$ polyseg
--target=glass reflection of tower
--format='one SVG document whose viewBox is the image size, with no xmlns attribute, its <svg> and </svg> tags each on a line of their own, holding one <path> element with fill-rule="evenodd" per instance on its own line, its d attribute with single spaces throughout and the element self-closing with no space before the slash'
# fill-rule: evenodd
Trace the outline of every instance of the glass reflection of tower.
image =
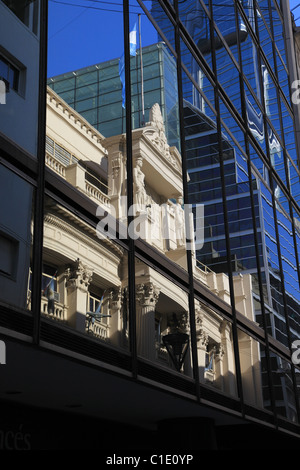
<svg viewBox="0 0 300 470">
<path fill-rule="evenodd" d="M 261 160 L 254 155 L 252 162 L 255 167 L 250 182 L 245 158 L 228 134 L 222 129 L 221 137 L 226 193 L 231 256 L 229 261 L 233 275 L 240 273 L 249 273 L 252 277 L 254 304 L 257 322 L 261 325 L 261 303 L 264 302 L 269 334 L 287 346 L 287 336 L 282 292 L 282 282 L 276 245 L 272 196 L 268 188 L 268 172 Z M 228 272 L 228 256 L 225 238 L 224 211 L 220 167 L 219 137 L 215 117 L 207 103 L 188 77 L 182 74 L 183 83 L 185 142 L 189 178 L 189 203 L 205 205 L 205 242 L 203 248 L 197 250 L 197 259 L 216 272 Z M 239 36 L 243 53 L 243 66 L 248 81 L 244 91 L 246 114 L 250 131 L 259 146 L 264 150 L 269 142 L 270 158 L 278 173 L 282 172 L 283 153 L 277 137 L 269 126 L 267 133 L 263 121 L 263 115 L 256 101 L 264 103 L 266 111 L 272 117 L 277 113 L 270 75 L 265 63 L 258 67 L 257 51 L 243 21 L 239 21 L 239 34 L 229 15 L 224 15 L 224 8 L 235 5 L 232 0 L 213 0 L 215 20 L 234 57 L 238 60 L 237 47 L 237 37 Z M 118 60 L 114 60 L 54 78 L 48 84 L 106 136 L 122 133 L 122 112 Z M 178 129 L 172 127 L 172 122 L 179 122 L 171 117 L 178 109 L 176 97 L 170 93 L 176 81 L 176 65 L 164 43 L 143 48 L 144 63 L 145 97 L 146 110 L 157 101 L 162 108 L 169 144 L 177 145 Z M 207 18 L 198 1 L 187 0 L 179 3 L 183 21 L 198 47 L 204 55 L 208 66 L 212 69 L 210 32 Z M 293 338 L 300 338 L 299 286 L 297 278 L 296 260 L 291 259 L 292 246 L 285 243 L 286 272 L 290 275 L 286 290 L 287 306 Z M 240 97 L 239 76 L 231 74 L 232 70 L 228 68 L 228 55 L 221 41 L 215 35 L 214 39 L 219 71 L 218 80 L 226 89 L 233 104 L 239 112 Z M 182 42 L 181 58 L 194 80 L 210 102 L 214 104 L 214 88 Z M 137 66 L 132 62 L 133 128 L 139 127 L 140 106 L 139 99 L 140 94 Z M 167 38 L 173 46 L 173 32 L 168 29 L 170 24 L 161 13 L 158 2 L 152 1 L 152 14 Z M 254 213 L 264 299 L 260 297 L 254 234 L 252 208 Z M 240 144 L 243 138 L 229 113 L 227 117 L 222 107 L 223 118 Z M 291 241 L 290 230 L 281 212 L 279 216 L 282 239 Z M 243 5 L 250 23 L 254 21 L 252 0 L 244 0 Z M 273 189 L 279 199 L 280 191 L 278 186 Z M 250 188 L 253 192 L 252 202 L 250 196 Z M 280 366 L 274 363 L 274 369 Z"/>
<path fill-rule="evenodd" d="M 124 108 L 120 105 L 121 93 L 121 84 L 119 72 L 119 57 L 111 60 L 59 75 L 48 79 L 48 84 L 54 91 L 106 137 L 126 132 L 126 120 Z M 173 59 L 168 52 L 164 43 L 160 42 L 143 48 L 144 98 L 145 114 L 144 118 L 147 123 L 149 116 L 149 112 L 154 103 L 159 103 L 165 122 L 166 134 L 169 141 L 178 146 L 179 136 L 178 124 L 170 123 L 168 117 L 174 109 L 178 112 L 177 93 L 173 92 L 176 82 L 176 68 Z M 131 57 L 131 70 L 132 122 L 133 130 L 142 126 L 141 84 L 140 75 L 140 54 L 138 48 L 136 57 Z M 178 117 L 174 116 L 174 122 L 178 122 Z"/>
<path fill-rule="evenodd" d="M 261 320 L 260 302 L 264 302 L 269 333 L 284 344 L 288 345 L 285 315 L 289 315 L 293 338 L 300 338 L 299 284 L 291 230 L 282 212 L 289 210 L 279 185 L 275 183 L 273 189 L 275 197 L 282 205 L 277 204 L 277 221 L 283 240 L 288 241 L 288 248 L 281 248 L 285 258 L 284 273 L 286 277 L 286 308 L 283 301 L 282 288 L 283 278 L 279 268 L 279 258 L 276 246 L 272 195 L 268 188 L 270 182 L 268 171 L 260 158 L 252 158 L 254 170 L 251 176 L 251 182 L 241 175 L 246 166 L 236 148 L 222 133 L 223 160 L 228 216 L 228 230 L 230 239 L 231 257 L 230 261 L 233 274 L 251 272 L 257 321 Z M 244 87 L 245 111 L 249 129 L 258 145 L 265 154 L 268 146 L 270 162 L 284 182 L 284 154 L 283 149 L 272 127 L 264 125 L 263 108 L 278 135 L 280 131 L 276 90 L 270 70 L 274 70 L 275 58 L 279 64 L 278 57 L 273 58 L 271 35 L 266 26 L 271 29 L 267 2 L 260 6 L 260 11 L 254 11 L 253 0 L 244 0 L 240 2 L 253 30 L 258 29 L 265 55 L 265 62 L 259 60 L 257 48 L 241 16 L 236 16 L 233 0 L 213 0 L 214 22 L 230 49 L 230 52 L 239 63 L 237 40 L 240 44 L 244 71 L 247 81 Z M 182 74 L 185 117 L 185 135 L 187 163 L 190 178 L 189 187 L 189 203 L 204 204 L 205 244 L 196 254 L 197 259 L 217 272 L 228 272 L 223 211 L 217 132 L 214 117 L 202 96 L 187 76 Z M 197 0 L 177 1 L 181 21 L 206 60 L 208 67 L 213 68 L 211 53 L 212 40 L 208 18 L 204 9 Z M 231 60 L 215 30 L 213 39 L 217 64 L 217 78 L 239 113 L 241 105 L 239 75 L 232 74 Z M 182 62 L 188 69 L 194 80 L 210 102 L 214 104 L 214 89 L 183 41 L 180 42 Z M 264 298 L 259 301 L 257 269 L 253 232 L 253 220 L 249 192 L 251 183 L 253 191 L 253 204 Z M 151 13 L 169 41 L 174 42 L 173 33 L 168 22 L 164 19 L 158 2 L 153 0 Z M 228 112 L 227 126 L 236 130 L 236 124 Z M 226 109 L 222 102 L 221 110 L 225 119 Z M 255 171 L 261 175 L 261 180 L 255 176 Z M 277 13 L 272 12 L 274 24 Z M 204 1 L 208 11 L 209 1 Z M 284 79 L 279 85 L 284 89 Z M 241 135 L 237 132 L 237 140 Z"/>
</svg>

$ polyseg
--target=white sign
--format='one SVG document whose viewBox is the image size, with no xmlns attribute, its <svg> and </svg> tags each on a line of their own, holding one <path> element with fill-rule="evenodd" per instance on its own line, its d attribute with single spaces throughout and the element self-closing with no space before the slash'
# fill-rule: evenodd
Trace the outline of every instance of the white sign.
<svg viewBox="0 0 300 470">
<path fill-rule="evenodd" d="M 0 104 L 6 104 L 6 85 L 4 81 L 0 79 Z"/>
</svg>

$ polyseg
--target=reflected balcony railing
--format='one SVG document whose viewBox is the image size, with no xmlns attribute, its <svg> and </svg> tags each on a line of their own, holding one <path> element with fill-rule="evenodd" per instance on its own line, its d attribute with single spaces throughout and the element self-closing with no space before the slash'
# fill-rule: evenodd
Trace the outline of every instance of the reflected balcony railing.
<svg viewBox="0 0 300 470">
<path fill-rule="evenodd" d="M 71 162 L 67 164 L 60 159 L 55 153 L 53 155 L 46 149 L 45 158 L 45 165 L 62 178 L 74 186 L 96 202 L 108 206 L 110 205 L 110 198 L 108 195 L 108 187 L 101 181 L 97 184 L 95 176 L 93 176 L 94 183 L 91 182 L 91 177 L 88 171 L 76 162 Z"/>
<path fill-rule="evenodd" d="M 106 341 L 109 339 L 109 325 L 101 320 L 92 318 L 87 312 L 86 321 L 86 333 L 96 338 Z"/>
<path fill-rule="evenodd" d="M 104 205 L 108 206 L 110 202 L 110 198 L 95 185 L 90 182 L 86 180 L 85 181 L 85 192 L 90 198 L 95 200 L 98 203 L 104 204 Z"/>
<path fill-rule="evenodd" d="M 53 312 L 49 312 L 48 309 L 48 299 L 46 296 L 42 296 L 41 303 L 41 314 L 47 318 L 51 318 L 59 322 L 66 323 L 67 321 L 67 317 L 68 307 L 62 303 L 55 301 L 54 300 L 54 305 Z"/>
</svg>

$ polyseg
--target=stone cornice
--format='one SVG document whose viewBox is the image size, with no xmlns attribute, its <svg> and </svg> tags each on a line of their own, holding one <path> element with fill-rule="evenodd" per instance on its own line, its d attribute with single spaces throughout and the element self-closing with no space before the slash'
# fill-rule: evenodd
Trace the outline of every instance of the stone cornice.
<svg viewBox="0 0 300 470">
<path fill-rule="evenodd" d="M 53 108 L 54 112 L 57 113 L 59 109 L 61 116 L 80 132 L 83 136 L 89 140 L 101 150 L 105 155 L 107 152 L 103 145 L 104 137 L 100 132 L 96 129 L 76 111 L 71 107 L 57 94 L 48 86 L 47 89 L 47 105 Z"/>
<path fill-rule="evenodd" d="M 68 223 L 57 215 L 51 212 L 46 213 L 44 218 L 44 222 L 54 226 L 65 232 L 70 234 L 80 241 L 89 246 L 94 250 L 99 251 L 103 250 L 103 243 L 110 251 L 105 251 L 105 256 L 110 256 L 115 262 L 115 258 L 113 256 L 113 251 L 118 258 L 120 258 L 123 256 L 124 250 L 118 245 L 108 238 L 104 238 L 97 243 L 97 241 L 91 239 L 91 236 L 96 237 L 96 229 L 91 227 L 87 224 L 78 218 L 74 215 L 70 213 L 63 208 L 59 208 L 58 212 L 62 213 L 65 216 L 77 225 L 78 229 L 72 225 Z M 87 233 L 82 233 L 82 229 L 86 232 Z"/>
</svg>

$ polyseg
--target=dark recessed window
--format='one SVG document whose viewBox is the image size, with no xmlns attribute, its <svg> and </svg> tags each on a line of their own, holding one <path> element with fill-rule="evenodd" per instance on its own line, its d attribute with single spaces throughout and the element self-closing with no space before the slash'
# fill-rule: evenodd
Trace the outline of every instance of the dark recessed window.
<svg viewBox="0 0 300 470">
<path fill-rule="evenodd" d="M 17 265 L 19 245 L 18 241 L 10 237 L 0 233 L 0 275 L 3 274 L 11 278 L 15 277 Z"/>
<path fill-rule="evenodd" d="M 4 57 L 0 55 L 0 79 L 4 80 L 5 82 L 9 84 L 9 89 L 14 89 L 12 90 L 18 91 L 19 87 L 19 75 L 20 73 L 18 69 Z"/>
</svg>

